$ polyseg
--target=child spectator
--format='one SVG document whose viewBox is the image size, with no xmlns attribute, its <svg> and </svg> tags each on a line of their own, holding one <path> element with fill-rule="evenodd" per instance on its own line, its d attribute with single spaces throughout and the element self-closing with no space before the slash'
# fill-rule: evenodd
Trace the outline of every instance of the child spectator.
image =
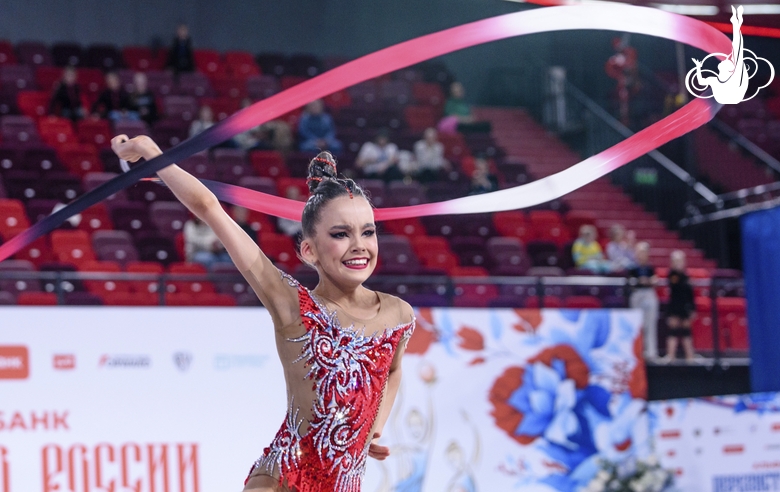
<svg viewBox="0 0 780 492">
<path fill-rule="evenodd" d="M 185 253 L 187 261 L 199 263 L 203 265 L 208 269 L 213 264 L 219 262 L 232 262 L 226 250 L 217 237 L 216 233 L 205 223 L 196 216 L 192 218 L 185 223 L 183 229 L 183 233 L 185 245 Z"/>
<path fill-rule="evenodd" d="M 477 157 L 474 161 L 474 165 L 475 167 L 472 176 L 469 195 L 474 195 L 491 192 L 498 189 L 498 182 L 497 177 L 490 172 L 490 167 L 488 161 L 483 157 Z"/>
<path fill-rule="evenodd" d="M 298 131 L 300 138 L 300 150 L 305 151 L 319 152 L 327 150 L 334 154 L 339 154 L 342 149 L 342 142 L 336 139 L 336 129 L 332 117 L 324 111 L 324 105 L 322 100 L 315 100 L 307 105 L 299 121 Z"/>
<path fill-rule="evenodd" d="M 179 73 L 192 72 L 195 70 L 195 66 L 191 40 L 187 24 L 181 24 L 178 27 L 168 55 L 168 59 L 166 64 L 166 68 L 171 69 L 177 76 Z"/>
<path fill-rule="evenodd" d="M 371 179 L 380 179 L 387 182 L 395 180 L 401 180 L 405 177 L 399 167 L 399 151 L 398 146 L 390 141 L 388 129 L 383 128 L 378 131 L 374 141 L 365 142 L 361 147 L 356 159 L 356 166 L 363 171 L 364 177 Z"/>
<path fill-rule="evenodd" d="M 74 67 L 69 66 L 64 69 L 61 80 L 53 93 L 49 110 L 50 114 L 56 115 L 76 121 L 82 119 L 85 115 L 85 111 L 82 100 L 80 87 L 77 82 L 77 73 Z"/>
<path fill-rule="evenodd" d="M 605 261 L 602 249 L 600 245 L 597 241 L 597 230 L 594 225 L 585 224 L 580 227 L 578 239 L 574 243 L 572 247 L 572 255 L 576 267 L 593 271 L 595 273 L 606 273 L 612 270 L 609 263 Z"/>
<path fill-rule="evenodd" d="M 105 77 L 106 87 L 92 106 L 92 114 L 96 117 L 116 121 L 124 119 L 139 120 L 138 114 L 133 109 L 132 101 L 130 96 L 122 86 L 118 75 L 114 72 L 108 72 Z"/>
<path fill-rule="evenodd" d="M 637 264 L 629 270 L 629 281 L 634 289 L 630 297 L 630 307 L 642 310 L 643 316 L 644 350 L 646 360 L 655 360 L 658 355 L 657 326 L 659 307 L 659 301 L 655 289 L 657 279 L 654 268 L 649 262 L 649 243 L 641 242 L 636 245 L 635 256 Z"/>
<path fill-rule="evenodd" d="M 667 341 L 667 352 L 663 360 L 669 362 L 677 356 L 678 341 L 681 341 L 686 360 L 691 361 L 695 357 L 691 334 L 691 317 L 695 310 L 693 289 L 689 278 L 685 272 L 686 266 L 686 257 L 684 251 L 676 250 L 671 253 L 670 260 L 670 269 L 668 279 L 670 290 L 670 296 L 667 308 L 667 323 L 669 330 Z"/>
<path fill-rule="evenodd" d="M 424 133 L 424 138 L 416 142 L 414 146 L 415 162 L 413 166 L 413 174 L 416 180 L 422 183 L 427 183 L 435 181 L 439 179 L 444 171 L 451 169 L 450 163 L 444 158 L 444 147 L 442 143 L 438 141 L 438 131 L 434 128 L 427 128 Z"/>
<path fill-rule="evenodd" d="M 607 259 L 612 263 L 614 271 L 627 270 L 635 266 L 636 262 L 634 251 L 635 246 L 632 239 L 635 238 L 633 231 L 626 232 L 625 228 L 622 225 L 616 224 L 609 229 L 610 241 L 606 246 Z"/>
<path fill-rule="evenodd" d="M 158 120 L 158 110 L 154 93 L 148 87 L 148 82 L 146 74 L 142 72 L 138 72 L 134 74 L 133 83 L 133 92 L 130 96 L 131 104 L 133 108 L 141 120 L 151 125 Z"/>
</svg>

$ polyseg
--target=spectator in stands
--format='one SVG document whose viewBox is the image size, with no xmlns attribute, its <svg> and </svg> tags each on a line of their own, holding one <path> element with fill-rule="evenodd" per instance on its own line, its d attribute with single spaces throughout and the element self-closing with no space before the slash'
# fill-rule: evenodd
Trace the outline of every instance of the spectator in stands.
<svg viewBox="0 0 780 492">
<path fill-rule="evenodd" d="M 307 105 L 305 110 L 301 116 L 299 123 L 298 130 L 300 138 L 300 150 L 317 152 L 327 150 L 334 154 L 339 154 L 342 149 L 342 142 L 336 139 L 336 130 L 334 122 L 331 116 L 324 111 L 324 105 L 322 100 L 315 100 Z"/>
<path fill-rule="evenodd" d="M 474 170 L 472 175 L 469 195 L 474 195 L 492 192 L 498 189 L 498 181 L 496 176 L 491 173 L 488 160 L 483 156 L 477 156 L 474 161 Z"/>
<path fill-rule="evenodd" d="M 572 255 L 576 267 L 593 271 L 595 273 L 606 273 L 612 271 L 609 262 L 605 260 L 601 246 L 597 241 L 597 229 L 594 225 L 585 224 L 580 227 L 578 239 L 574 243 L 572 247 Z"/>
<path fill-rule="evenodd" d="M 635 236 L 632 231 L 627 232 L 622 225 L 616 224 L 609 229 L 610 241 L 606 246 L 607 259 L 612 263 L 614 271 L 627 270 L 634 267 L 636 263 L 634 250 L 635 246 Z"/>
<path fill-rule="evenodd" d="M 49 113 L 76 121 L 81 119 L 86 115 L 81 96 L 81 89 L 77 82 L 77 72 L 74 67 L 70 66 L 64 69 L 61 80 L 54 91 L 50 104 Z"/>
<path fill-rule="evenodd" d="M 695 356 L 691 334 L 691 319 L 695 310 L 694 297 L 694 292 L 689 278 L 685 272 L 686 266 L 686 257 L 684 251 L 676 250 L 671 253 L 668 281 L 670 292 L 669 302 L 667 308 L 667 323 L 669 330 L 667 340 L 667 351 L 663 360 L 667 362 L 675 358 L 678 346 L 678 341 L 681 341 L 686 361 L 692 361 Z"/>
<path fill-rule="evenodd" d="M 198 119 L 192 121 L 189 131 L 189 136 L 192 137 L 202 132 L 211 127 L 215 124 L 213 111 L 211 107 L 207 105 L 204 105 L 200 107 Z"/>
<path fill-rule="evenodd" d="M 438 131 L 434 128 L 427 128 L 424 133 L 424 139 L 417 141 L 414 145 L 414 151 L 415 161 L 413 167 L 412 173 L 417 181 L 424 183 L 435 181 L 441 178 L 442 172 L 451 170 L 451 165 L 444 156 L 444 147 L 442 143 L 438 141 Z"/>
<path fill-rule="evenodd" d="M 133 83 L 133 92 L 130 96 L 132 106 L 139 116 L 140 119 L 151 125 L 158 120 L 158 110 L 155 95 L 148 87 L 147 78 L 146 74 L 142 72 L 138 72 L 134 74 Z"/>
<path fill-rule="evenodd" d="M 114 121 L 125 119 L 134 120 L 139 120 L 139 114 L 135 112 L 130 95 L 122 86 L 119 76 L 116 72 L 108 72 L 105 77 L 106 89 L 99 96 L 92 106 L 92 112 L 93 116 Z"/>
<path fill-rule="evenodd" d="M 451 84 L 450 89 L 450 96 L 446 103 L 444 110 L 445 117 L 454 118 L 457 122 L 457 131 L 464 133 L 489 133 L 491 130 L 491 123 L 484 121 L 477 121 L 472 112 L 471 105 L 465 101 L 465 90 L 462 84 L 456 81 Z"/>
<path fill-rule="evenodd" d="M 251 238 L 257 239 L 257 231 L 254 230 L 248 222 L 248 209 L 237 205 L 232 207 L 232 214 L 233 219 L 240 228 Z"/>
<path fill-rule="evenodd" d="M 171 69 L 177 76 L 179 73 L 192 72 L 195 70 L 195 66 L 191 40 L 188 27 L 185 23 L 178 26 L 178 27 L 168 55 L 168 59 L 166 64 L 166 68 Z"/>
<path fill-rule="evenodd" d="M 657 326 L 659 307 L 659 301 L 655 289 L 657 281 L 654 268 L 649 262 L 649 243 L 641 242 L 636 245 L 635 256 L 637 263 L 629 272 L 629 282 L 633 289 L 629 301 L 630 307 L 641 309 L 643 314 L 644 352 L 645 358 L 649 360 L 656 359 L 658 355 Z"/>
<path fill-rule="evenodd" d="M 356 159 L 356 166 L 362 170 L 364 177 L 371 179 L 380 179 L 387 182 L 395 180 L 401 180 L 405 177 L 399 167 L 399 151 L 398 146 L 390 141 L 389 132 L 386 128 L 382 128 L 377 133 L 373 141 L 365 142 L 361 147 Z"/>
<path fill-rule="evenodd" d="M 284 153 L 289 151 L 293 143 L 292 132 L 289 124 L 282 120 L 274 120 L 237 135 L 234 139 L 238 147 L 247 150 L 277 150 Z M 246 97 L 241 104 L 241 110 L 252 104 L 252 100 Z"/>
<path fill-rule="evenodd" d="M 187 261 L 203 264 L 207 269 L 213 264 L 219 262 L 231 262 L 230 257 L 212 229 L 195 215 L 193 218 L 185 223 L 183 228 L 183 232 L 185 247 L 185 253 Z"/>
<path fill-rule="evenodd" d="M 291 237 L 295 237 L 302 232 L 302 226 L 301 222 L 283 218 L 279 218 L 277 222 L 278 229 L 283 233 Z M 306 197 L 302 195 L 298 187 L 294 186 L 289 186 L 285 191 L 286 198 L 298 201 L 306 201 Z"/>
</svg>

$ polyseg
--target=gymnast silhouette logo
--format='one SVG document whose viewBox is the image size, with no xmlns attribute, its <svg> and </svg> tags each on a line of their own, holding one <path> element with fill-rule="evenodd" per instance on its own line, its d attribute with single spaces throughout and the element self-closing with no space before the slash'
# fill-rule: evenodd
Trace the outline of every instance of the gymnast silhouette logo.
<svg viewBox="0 0 780 492">
<path fill-rule="evenodd" d="M 687 90 L 694 96 L 698 98 L 708 98 L 713 97 L 719 104 L 737 104 L 751 99 L 757 95 L 760 90 L 768 86 L 774 78 L 774 68 L 770 62 L 764 58 L 758 56 L 750 50 L 744 47 L 744 40 L 741 32 L 743 7 L 739 6 L 735 9 L 732 5 L 732 14 L 731 21 L 733 29 L 732 54 L 714 53 L 709 55 L 700 61 L 694 58 L 693 61 L 696 66 L 687 73 L 685 80 Z M 765 63 L 769 69 L 769 75 L 768 80 L 751 94 L 747 95 L 749 81 L 758 73 L 761 62 Z M 718 65 L 718 73 L 707 69 L 701 69 L 704 62 L 711 57 L 724 58 Z M 712 93 L 705 95 L 701 95 L 709 87 Z"/>
</svg>

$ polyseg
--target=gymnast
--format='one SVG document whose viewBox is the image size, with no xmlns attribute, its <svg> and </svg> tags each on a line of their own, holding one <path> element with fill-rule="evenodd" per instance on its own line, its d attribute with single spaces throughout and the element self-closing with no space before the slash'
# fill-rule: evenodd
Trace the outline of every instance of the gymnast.
<svg viewBox="0 0 780 492">
<path fill-rule="evenodd" d="M 718 64 L 718 77 L 702 77 L 702 66 L 703 62 L 693 58 L 695 66 L 697 83 L 702 87 L 711 87 L 716 101 L 722 104 L 735 104 L 742 102 L 747 91 L 749 81 L 748 70 L 744 60 L 744 49 L 743 38 L 740 30 L 743 20 L 743 7 L 739 6 L 736 10 L 732 5 L 732 14 L 731 21 L 733 29 L 732 52 L 727 58 Z"/>
<path fill-rule="evenodd" d="M 226 213 L 213 193 L 195 178 L 177 166 L 171 165 L 158 172 L 159 177 L 185 206 L 213 229 L 234 262 L 269 312 L 274 323 L 277 348 L 286 378 L 288 413 L 277 435 L 252 466 L 245 482 L 244 492 L 359 492 L 364 474 L 367 456 L 383 461 L 389 454 L 389 449 L 377 443 L 396 397 L 401 377 L 401 358 L 415 325 L 414 310 L 405 302 L 390 295 L 369 290 L 363 286 L 377 265 L 378 247 L 372 206 L 362 189 L 353 180 L 337 178 L 335 159 L 329 152 L 322 152 L 310 162 L 308 184 L 311 193 L 302 214 L 301 260 L 317 270 L 320 283 L 312 290 L 308 290 L 291 277 L 277 269 L 256 244 Z M 163 153 L 149 137 L 120 135 L 112 139 L 112 148 L 119 158 L 130 162 L 157 157 Z"/>
</svg>

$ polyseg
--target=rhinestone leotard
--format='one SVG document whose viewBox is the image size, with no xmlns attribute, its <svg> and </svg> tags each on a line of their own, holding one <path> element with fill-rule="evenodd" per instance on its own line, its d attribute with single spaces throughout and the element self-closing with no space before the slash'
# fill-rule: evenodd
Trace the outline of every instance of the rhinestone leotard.
<svg viewBox="0 0 780 492">
<path fill-rule="evenodd" d="M 292 395 L 288 396 L 289 406 L 285 420 L 271 444 L 253 465 L 248 478 L 257 474 L 278 476 L 280 486 L 299 492 L 359 492 L 365 469 L 371 431 L 380 406 L 392 361 L 399 345 L 409 338 L 414 328 L 414 321 L 387 329 L 373 336 L 342 327 L 335 313 L 331 313 L 313 297 L 307 289 L 288 276 L 289 285 L 297 287 L 301 318 L 306 332 L 301 336 L 286 341 L 301 343 L 301 353 L 292 364 L 304 364 L 307 370 L 305 378 L 312 381 L 313 401 L 307 431 L 299 432 L 304 419 Z"/>
</svg>

